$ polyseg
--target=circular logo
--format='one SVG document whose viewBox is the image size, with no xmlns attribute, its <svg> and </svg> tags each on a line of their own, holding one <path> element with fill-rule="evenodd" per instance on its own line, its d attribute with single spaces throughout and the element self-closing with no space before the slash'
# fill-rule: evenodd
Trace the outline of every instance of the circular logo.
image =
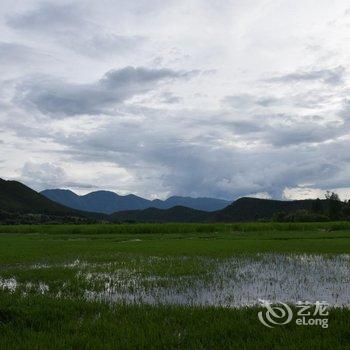
<svg viewBox="0 0 350 350">
<path fill-rule="evenodd" d="M 266 308 L 266 311 L 261 311 L 258 313 L 258 317 L 261 323 L 267 327 L 272 328 L 277 325 L 284 325 L 288 323 L 292 320 L 293 313 L 290 307 L 286 304 L 281 302 L 274 304 L 274 305 L 267 301 L 261 301 L 262 305 Z"/>
</svg>

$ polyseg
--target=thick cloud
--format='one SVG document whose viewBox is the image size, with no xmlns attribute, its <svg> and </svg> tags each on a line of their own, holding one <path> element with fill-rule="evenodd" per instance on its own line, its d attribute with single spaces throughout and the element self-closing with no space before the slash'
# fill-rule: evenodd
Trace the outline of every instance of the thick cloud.
<svg viewBox="0 0 350 350">
<path fill-rule="evenodd" d="M 342 102 L 342 106 L 338 114 L 349 126 L 350 124 L 350 100 L 348 99 L 344 99 Z"/>
<path fill-rule="evenodd" d="M 267 128 L 265 137 L 267 141 L 270 141 L 274 145 L 279 147 L 281 146 L 296 145 L 306 143 L 306 144 L 319 143 L 329 140 L 333 140 L 349 133 L 349 129 L 344 127 L 343 123 L 337 123 L 333 122 L 322 124 L 315 122 L 299 122 L 295 121 L 292 125 L 285 125 L 281 124 L 276 126 L 271 126 Z"/>
<path fill-rule="evenodd" d="M 93 115 L 104 113 L 108 114 L 110 109 L 117 104 L 122 102 L 136 95 L 145 93 L 156 87 L 159 82 L 175 79 L 187 78 L 193 75 L 194 71 L 190 72 L 176 71 L 169 69 L 151 69 L 140 67 L 126 67 L 121 69 L 108 71 L 101 79 L 94 83 L 88 84 L 75 84 L 48 77 L 32 77 L 22 82 L 18 85 L 16 99 L 28 107 L 33 106 L 42 113 L 57 116 L 67 116 L 88 114 Z"/>
<path fill-rule="evenodd" d="M 255 132 L 253 141 L 245 148 L 239 143 L 235 146 L 222 141 L 236 138 L 235 134 L 228 138 L 227 129 L 206 120 L 200 126 L 196 125 L 197 136 L 187 132 L 185 125 L 191 130 L 193 130 L 184 114 L 181 119 L 174 115 L 169 115 L 168 121 L 162 120 L 161 115 L 155 114 L 148 110 L 148 120 L 121 120 L 117 122 L 111 119 L 103 126 L 89 133 L 76 131 L 69 137 L 56 133 L 54 136 L 57 142 L 65 145 L 65 158 L 72 162 L 91 164 L 107 162 L 127 170 L 130 176 L 135 179 L 134 188 L 150 197 L 156 185 L 158 193 L 173 193 L 197 196 L 205 194 L 230 199 L 244 195 L 265 192 L 278 199 L 283 195 L 285 187 L 292 188 L 305 183 L 325 188 L 329 185 L 336 187 L 334 183 L 330 184 L 329 179 L 340 179 L 348 157 L 344 141 L 318 144 L 324 140 L 295 137 L 291 129 L 290 135 L 293 139 L 278 140 L 282 145 L 266 145 L 274 135 L 265 135 L 265 128 L 261 126 L 260 134 Z M 303 126 L 294 131 L 297 135 L 301 133 Z M 247 141 L 243 133 L 239 130 L 238 135 Z M 182 136 L 178 134 L 178 129 L 183 130 Z"/>
<path fill-rule="evenodd" d="M 61 4 L 46 2 L 42 2 L 29 11 L 9 16 L 7 20 L 7 25 L 18 31 L 27 33 L 50 40 L 54 40 L 73 50 L 84 54 L 96 56 L 103 56 L 108 55 L 112 52 L 121 52 L 133 49 L 137 46 L 140 46 L 146 40 L 143 36 L 133 35 L 119 35 L 108 30 L 102 26 L 86 19 L 88 13 L 83 4 L 77 5 L 73 3 L 65 4 Z"/>
<path fill-rule="evenodd" d="M 67 174 L 64 169 L 51 163 L 37 163 L 29 161 L 23 165 L 19 179 L 25 182 L 30 182 L 36 189 L 41 190 L 51 188 L 65 187 L 91 189 L 95 188 L 94 186 L 89 184 L 83 183 L 78 183 L 71 180 Z"/>
<path fill-rule="evenodd" d="M 313 82 L 322 82 L 329 85 L 338 85 L 344 83 L 344 76 L 346 71 L 344 66 L 339 66 L 331 69 L 327 69 L 304 71 L 299 71 L 280 76 L 274 77 L 267 80 L 273 82 L 279 83 L 308 82 L 308 81 Z"/>
<path fill-rule="evenodd" d="M 73 5 L 57 4 L 42 2 L 35 8 L 24 13 L 10 16 L 7 21 L 8 25 L 14 28 L 42 32 L 43 30 L 58 31 L 66 31 L 72 28 L 77 28 L 85 23 L 85 21 L 81 15 L 77 7 Z"/>
</svg>

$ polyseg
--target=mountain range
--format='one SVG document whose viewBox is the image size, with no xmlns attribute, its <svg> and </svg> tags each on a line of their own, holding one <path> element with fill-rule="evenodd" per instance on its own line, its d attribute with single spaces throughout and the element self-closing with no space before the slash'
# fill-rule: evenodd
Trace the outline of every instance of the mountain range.
<svg viewBox="0 0 350 350">
<path fill-rule="evenodd" d="M 323 214 L 329 210 L 332 203 L 338 205 L 340 209 L 347 207 L 348 203 L 325 200 L 305 200 L 285 201 L 250 198 L 240 198 L 222 209 L 210 212 L 177 205 L 166 209 L 152 207 L 144 209 L 118 211 L 111 214 L 105 214 L 74 209 L 56 202 L 33 190 L 18 181 L 8 181 L 0 179 L 0 223 L 28 223 L 51 222 L 99 222 L 104 221 L 121 223 L 126 222 L 231 222 L 266 220 L 271 220 L 276 214 L 293 215 L 299 211 L 305 211 L 319 215 L 316 219 L 326 219 Z M 135 200 L 135 203 L 144 203 L 140 197 L 132 196 L 124 196 Z M 115 198 L 115 194 L 107 192 L 108 197 Z M 67 195 L 72 197 L 70 191 L 64 191 Z M 108 206 L 103 210 L 110 210 Z"/>
<path fill-rule="evenodd" d="M 288 213 L 292 213 L 301 210 L 311 210 L 315 200 L 306 200 L 284 201 L 243 197 L 233 202 L 222 210 L 212 212 L 208 212 L 187 208 L 182 206 L 178 206 L 165 210 L 154 208 L 150 208 L 143 210 L 136 210 L 116 212 L 111 215 L 112 221 L 119 222 L 242 222 L 264 220 L 271 220 L 274 214 L 281 212 Z M 320 201 L 323 203 L 326 201 Z"/>
<path fill-rule="evenodd" d="M 98 191 L 89 193 L 85 195 L 78 195 L 69 190 L 59 189 L 42 190 L 41 194 L 49 199 L 65 206 L 79 210 L 111 214 L 118 211 L 141 210 L 149 208 L 168 209 L 177 206 L 182 206 L 198 210 L 207 211 L 215 211 L 220 210 L 228 206 L 231 202 L 226 200 L 211 198 L 195 198 L 189 197 L 173 196 L 165 200 L 161 200 L 157 199 L 153 200 L 149 200 L 132 194 L 122 196 L 110 191 Z"/>
</svg>

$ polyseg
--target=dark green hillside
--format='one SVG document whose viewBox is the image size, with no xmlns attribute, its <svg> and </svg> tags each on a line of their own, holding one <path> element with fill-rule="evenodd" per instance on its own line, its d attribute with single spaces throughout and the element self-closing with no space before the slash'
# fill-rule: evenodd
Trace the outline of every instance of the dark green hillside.
<svg viewBox="0 0 350 350">
<path fill-rule="evenodd" d="M 0 178 L 0 210 L 11 212 L 26 213 L 35 213 L 58 214 L 65 214 L 72 213 L 72 210 L 52 201 L 21 183 L 16 181 L 7 181 Z"/>
<path fill-rule="evenodd" d="M 285 201 L 263 199 L 243 197 L 237 200 L 222 210 L 216 212 L 214 216 L 216 221 L 245 221 L 266 220 L 270 220 L 277 213 L 281 212 L 290 213 L 302 210 L 311 210 L 315 201 L 316 200 L 307 200 Z"/>
<path fill-rule="evenodd" d="M 169 222 L 204 222 L 208 221 L 208 217 L 209 213 L 204 211 L 197 210 L 181 206 L 176 206 L 169 209 L 148 208 L 144 210 L 133 210 L 127 211 L 117 212 L 111 215 L 113 222 L 152 222 L 156 223 Z"/>
<path fill-rule="evenodd" d="M 53 222 L 86 222 L 92 220 L 96 220 L 107 219 L 106 215 L 80 211 L 69 208 L 52 201 L 21 183 L 16 181 L 7 181 L 0 178 L 0 223 L 30 223 Z"/>
<path fill-rule="evenodd" d="M 350 217 L 350 202 L 343 202 L 338 199 L 326 199 L 322 200 L 318 199 L 299 200 L 289 201 L 249 198 L 240 198 L 222 210 L 216 212 L 210 217 L 210 221 L 217 222 L 238 222 L 264 220 L 287 221 L 291 222 L 296 221 L 317 221 L 340 220 L 348 220 Z"/>
<path fill-rule="evenodd" d="M 197 210 L 181 206 L 177 206 L 169 209 L 163 209 L 150 208 L 143 210 L 132 210 L 119 212 L 112 214 L 112 221 L 119 222 L 234 222 L 271 221 L 269 220 L 292 222 L 341 220 L 348 220 L 350 216 L 350 207 L 348 202 L 343 202 L 335 200 L 305 200 L 285 201 L 250 198 L 240 198 L 225 208 L 214 212 L 209 212 Z"/>
</svg>

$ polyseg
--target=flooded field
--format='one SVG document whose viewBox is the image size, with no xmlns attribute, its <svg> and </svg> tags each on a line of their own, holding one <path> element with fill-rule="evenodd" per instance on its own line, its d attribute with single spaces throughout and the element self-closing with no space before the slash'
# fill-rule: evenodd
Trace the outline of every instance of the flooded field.
<svg viewBox="0 0 350 350">
<path fill-rule="evenodd" d="M 300 301 L 325 301 L 335 307 L 350 307 L 350 254 L 332 255 L 310 254 L 254 254 L 256 255 L 236 256 L 225 259 L 221 258 L 187 257 L 144 257 L 127 255 L 117 257 L 114 262 L 92 263 L 77 260 L 60 264 L 36 264 L 25 267 L 18 267 L 11 273 L 11 266 L 0 274 L 0 289 L 13 293 L 19 293 L 25 296 L 35 294 L 44 294 L 57 298 L 77 298 L 114 303 L 148 304 L 155 305 L 164 304 L 194 306 L 214 306 L 237 307 L 257 305 L 260 299 L 276 302 L 281 301 L 294 304 Z M 35 276 L 35 281 L 31 280 L 29 276 Z"/>
<path fill-rule="evenodd" d="M 348 349 L 350 316 L 350 223 L 285 224 L 273 223 L 240 224 L 84 225 L 1 226 L 0 234 L 0 349 L 145 349 Z M 299 326 L 294 322 L 271 329 L 259 322 L 258 313 L 266 311 L 260 300 L 288 303 L 296 319 L 299 310 L 297 302 L 326 302 L 331 306 L 327 320 L 328 328 Z"/>
</svg>

